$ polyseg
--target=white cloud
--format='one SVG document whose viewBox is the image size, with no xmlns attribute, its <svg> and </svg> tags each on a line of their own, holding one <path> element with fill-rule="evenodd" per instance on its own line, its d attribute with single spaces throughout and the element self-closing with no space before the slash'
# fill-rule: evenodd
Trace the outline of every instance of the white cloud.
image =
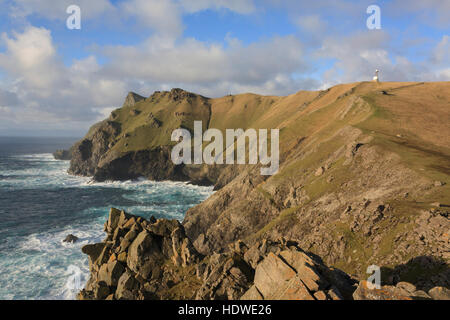
<svg viewBox="0 0 450 320">
<path fill-rule="evenodd" d="M 218 44 L 207 44 L 194 39 L 188 39 L 180 41 L 166 38 L 163 42 L 158 34 L 153 36 L 138 46 L 116 46 L 104 48 L 104 53 L 110 62 L 100 66 L 94 55 L 74 62 L 69 66 L 65 66 L 55 47 L 50 31 L 44 28 L 28 27 L 22 33 L 2 34 L 2 41 L 6 49 L 0 56 L 0 68 L 6 72 L 5 80 L 10 90 L 4 84 L 0 93 L 1 107 L 11 108 L 14 116 L 9 117 L 18 123 L 31 123 L 37 126 L 59 127 L 61 122 L 67 122 L 68 127 L 75 127 L 84 121 L 83 131 L 90 122 L 100 118 L 122 103 L 127 91 L 133 90 L 146 94 L 158 89 L 180 87 L 209 96 L 221 96 L 230 92 L 237 93 L 247 91 L 265 94 L 286 94 L 300 89 L 304 86 L 318 85 L 307 79 L 296 80 L 290 75 L 294 72 L 302 73 L 307 67 L 303 54 L 303 49 L 299 40 L 293 36 L 275 37 L 269 40 L 245 46 L 234 39 L 229 39 L 229 48 Z"/>
<path fill-rule="evenodd" d="M 9 8 L 9 14 L 16 18 L 25 18 L 33 14 L 52 20 L 66 20 L 68 16 L 66 10 L 69 6 L 74 4 L 79 6 L 81 10 L 82 19 L 91 20 L 93 19 L 114 20 L 119 24 L 126 20 L 129 22 L 137 22 L 140 26 L 144 26 L 150 28 L 158 34 L 166 36 L 175 37 L 180 36 L 184 28 L 182 18 L 182 14 L 190 14 L 208 9 L 215 10 L 227 9 L 242 14 L 248 14 L 254 11 L 255 7 L 252 0 L 130 0 L 113 3 L 109 0 L 42 0 L 38 1 L 34 0 L 14 0 Z"/>
<path fill-rule="evenodd" d="M 316 34 L 322 33 L 326 30 L 327 26 L 327 24 L 319 15 L 313 14 L 315 15 L 305 15 L 298 17 L 294 19 L 294 23 L 301 28 L 311 33 Z"/>
<path fill-rule="evenodd" d="M 15 106 L 17 105 L 19 101 L 15 93 L 10 91 L 4 90 L 0 88 L 0 107 L 5 108 L 10 108 L 11 106 Z"/>
<path fill-rule="evenodd" d="M 264 87 L 268 82 L 273 81 L 280 76 L 288 76 L 294 72 L 301 72 L 306 70 L 307 66 L 303 56 L 303 49 L 299 40 L 293 36 L 275 37 L 270 40 L 245 46 L 235 41 L 231 41 L 231 47 L 225 48 L 219 44 L 206 44 L 194 39 L 187 39 L 182 41 L 161 44 L 158 37 L 151 37 L 143 45 L 136 47 L 107 47 L 104 52 L 111 62 L 101 71 L 105 76 L 117 78 L 132 78 L 141 80 L 148 83 L 175 83 L 198 87 L 203 86 L 202 93 L 217 94 L 218 90 L 212 87 L 221 87 L 222 83 L 234 83 L 239 86 Z M 223 90 L 222 95 L 228 92 Z"/>
<path fill-rule="evenodd" d="M 160 34 L 164 36 L 179 36 L 183 29 L 181 15 L 181 11 L 178 5 L 170 0 L 130 0 L 120 4 L 121 11 L 128 16 L 135 17 L 137 18 L 140 24 L 149 26 L 154 29 Z"/>
<path fill-rule="evenodd" d="M 420 20 L 420 22 L 437 27 L 442 27 L 448 30 L 450 18 L 450 0 L 410 0 L 406 1 L 402 0 L 395 0 L 386 5 L 386 13 L 393 16 L 404 16 L 410 14 L 416 14 Z M 417 17 L 413 17 L 418 24 Z"/>
<path fill-rule="evenodd" d="M 450 80 L 450 38 L 445 34 L 433 48 L 422 51 L 422 61 L 413 61 L 407 58 L 409 49 L 420 47 L 401 36 L 402 43 L 394 42 L 396 35 L 385 30 L 369 32 L 367 30 L 338 32 L 333 24 L 338 20 L 326 20 L 327 15 L 313 10 L 337 11 L 339 18 L 361 8 L 352 7 L 351 1 L 335 2 L 330 0 L 300 4 L 296 1 L 265 0 L 290 10 L 289 18 L 305 33 L 308 47 L 296 36 L 276 36 L 248 44 L 227 35 L 223 41 L 205 42 L 192 38 L 183 38 L 183 15 L 204 10 L 229 10 L 242 14 L 255 13 L 254 1 L 170 0 L 133 0 L 112 4 L 107 0 L 83 1 L 88 16 L 101 18 L 105 14 L 113 12 L 122 14 L 117 23 L 136 21 L 140 26 L 146 25 L 142 32 L 155 31 L 139 45 L 116 45 L 97 47 L 96 55 L 74 61 L 68 66 L 64 64 L 48 29 L 29 26 L 22 32 L 3 33 L 0 38 L 0 69 L 2 76 L 0 87 L 0 126 L 7 126 L 9 121 L 25 127 L 85 130 L 90 123 L 108 115 L 111 110 L 121 105 L 127 92 L 132 90 L 147 96 L 155 90 L 166 90 L 177 87 L 214 97 L 232 93 L 253 92 L 263 94 L 289 94 L 299 90 L 323 88 L 337 83 L 370 80 L 375 69 L 380 69 L 382 80 L 417 81 Z M 16 0 L 16 9 L 25 6 L 28 11 L 21 13 L 23 17 L 33 13 L 52 19 L 66 19 L 65 5 L 76 1 L 42 1 Z M 328 70 L 320 67 L 320 61 L 335 62 Z M 361 17 L 365 17 L 365 10 L 361 10 Z M 414 1 L 413 6 L 421 5 Z"/>
<path fill-rule="evenodd" d="M 66 10 L 69 6 L 74 4 L 79 6 L 82 10 L 82 18 L 89 19 L 97 18 L 107 12 L 112 11 L 114 7 L 109 0 L 54 0 L 14 0 L 11 9 L 11 15 L 15 17 L 25 17 L 32 14 L 36 14 L 49 19 L 60 20 L 66 20 L 68 16 Z"/>
<path fill-rule="evenodd" d="M 16 81 L 20 83 L 23 87 L 33 91 L 36 95 L 43 96 L 48 96 L 51 89 L 59 80 L 59 75 L 61 71 L 58 64 L 56 63 L 57 57 L 55 47 L 54 49 L 49 31 L 43 28 L 28 27 L 24 33 L 13 33 L 14 38 L 9 38 L 6 33 L 1 34 L 1 39 L 8 51 L 0 54 L 0 67 L 7 71 L 10 75 L 15 77 Z"/>
<path fill-rule="evenodd" d="M 256 10 L 253 0 L 178 0 L 186 12 L 192 13 L 208 9 L 218 10 L 223 9 L 227 9 L 235 12 L 241 14 L 250 14 Z"/>
<path fill-rule="evenodd" d="M 374 32 L 363 32 L 354 34 L 349 36 L 328 38 L 324 40 L 322 48 L 318 52 L 318 57 L 325 57 L 335 59 L 336 61 L 331 69 L 324 73 L 323 77 L 323 81 L 328 83 L 335 84 L 341 82 L 351 82 L 371 80 L 375 69 L 381 70 L 381 79 L 385 81 L 446 81 L 450 80 L 448 76 L 448 42 L 448 37 L 444 36 L 443 38 L 431 52 L 429 57 L 425 57 L 420 61 L 410 61 L 406 56 L 399 54 L 393 54 L 397 51 L 392 42 L 389 34 L 383 31 L 378 31 Z"/>
<path fill-rule="evenodd" d="M 435 64 L 442 65 L 440 64 L 450 65 L 450 39 L 449 35 L 444 35 L 433 51 L 431 61 Z"/>
<path fill-rule="evenodd" d="M 65 121 L 74 123 L 85 120 L 91 120 L 98 115 L 105 106 L 114 106 L 122 99 L 127 91 L 126 84 L 122 81 L 101 78 L 98 74 L 100 68 L 94 56 L 74 62 L 71 67 L 66 67 L 62 62 L 53 43 L 50 31 L 44 28 L 29 27 L 22 33 L 15 33 L 10 37 L 6 34 L 2 34 L 2 40 L 6 48 L 5 52 L 0 54 L 0 68 L 6 71 L 6 78 L 11 89 L 7 91 L 3 89 L 0 92 L 0 104 L 4 107 L 8 107 L 12 109 L 15 115 L 15 121 L 29 122 L 57 126 L 59 121 Z"/>
</svg>

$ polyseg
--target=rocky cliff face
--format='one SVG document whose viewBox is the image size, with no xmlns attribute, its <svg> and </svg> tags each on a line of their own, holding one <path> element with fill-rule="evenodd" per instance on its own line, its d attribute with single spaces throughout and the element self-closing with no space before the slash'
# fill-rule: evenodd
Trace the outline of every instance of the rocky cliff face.
<svg viewBox="0 0 450 320">
<path fill-rule="evenodd" d="M 157 92 L 146 99 L 127 98 L 124 107 L 114 111 L 109 119 L 93 127 L 84 139 L 74 146 L 70 173 L 92 176 L 97 180 L 122 180 L 142 176 L 155 180 L 173 179 L 215 185 L 218 191 L 203 203 L 189 210 L 183 223 L 185 232 L 199 256 L 226 255 L 232 251 L 229 246 L 240 240 L 250 248 L 264 241 L 276 242 L 281 236 L 296 241 L 300 248 L 322 257 L 325 264 L 336 267 L 360 279 L 365 279 L 368 265 L 381 266 L 383 283 L 394 287 L 405 280 L 426 293 L 435 286 L 450 287 L 449 255 L 450 161 L 449 128 L 446 121 L 449 117 L 450 83 L 363 83 L 336 86 L 321 92 L 302 92 L 286 97 L 257 96 L 249 94 L 210 99 L 178 89 L 167 92 Z M 181 127 L 192 131 L 194 120 L 202 120 L 205 128 L 229 129 L 246 128 L 280 129 L 280 171 L 272 177 L 260 176 L 260 166 L 174 166 L 168 157 L 173 144 L 169 139 L 173 130 Z"/>
<path fill-rule="evenodd" d="M 89 255 L 91 277 L 85 289 L 79 295 L 80 299 L 230 299 L 304 299 L 319 300 L 351 298 L 355 281 L 339 270 L 329 269 L 317 258 L 307 254 L 297 247 L 295 243 L 284 241 L 279 242 L 263 241 L 249 248 L 242 242 L 237 242 L 232 245 L 229 252 L 220 254 L 216 253 L 206 257 L 199 254 L 185 234 L 183 226 L 177 221 L 160 220 L 152 219 L 148 221 L 112 208 L 105 229 L 108 235 L 103 243 L 88 245 L 83 248 L 83 252 Z"/>
<path fill-rule="evenodd" d="M 368 288 L 364 281 L 358 286 L 356 281 L 342 271 L 327 267 L 320 258 L 300 249 L 297 243 L 282 239 L 278 241 L 261 241 L 249 247 L 240 240 L 230 246 L 227 253 L 216 253 L 206 257 L 198 253 L 185 233 L 182 225 L 176 220 L 157 220 L 153 218 L 148 221 L 112 208 L 105 226 L 107 236 L 104 242 L 84 246 L 82 251 L 89 256 L 91 275 L 85 289 L 80 292 L 78 299 L 113 300 L 172 299 L 227 300 L 261 300 L 265 299 L 300 300 L 328 300 L 357 299 L 364 300 L 449 298 L 449 291 L 444 288 L 435 288 L 428 293 L 416 289 L 412 284 L 400 283 L 395 287 L 385 287 L 379 290 Z"/>
<path fill-rule="evenodd" d="M 203 121 L 205 126 L 208 124 L 211 112 L 208 99 L 179 89 L 175 89 L 169 92 L 157 92 L 147 99 L 134 93 L 129 93 L 122 108 L 113 111 L 109 119 L 94 125 L 86 136 L 72 147 L 71 165 L 69 171 L 72 175 L 92 176 L 95 181 L 116 180 L 125 180 L 143 177 L 158 181 L 163 180 L 190 181 L 197 184 L 204 184 L 209 185 L 217 183 L 221 185 L 231 179 L 226 177 L 234 172 L 230 170 L 221 170 L 217 167 L 190 165 L 175 166 L 170 160 L 171 146 L 175 145 L 171 140 L 171 133 L 180 127 L 189 129 L 193 129 L 193 119 Z"/>
<path fill-rule="evenodd" d="M 71 160 L 72 156 L 72 150 L 58 150 L 54 152 L 53 155 L 56 160 Z"/>
</svg>

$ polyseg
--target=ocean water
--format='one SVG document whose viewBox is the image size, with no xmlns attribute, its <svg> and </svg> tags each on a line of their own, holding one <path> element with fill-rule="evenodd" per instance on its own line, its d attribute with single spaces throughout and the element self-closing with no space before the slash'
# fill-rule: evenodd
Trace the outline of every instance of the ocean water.
<svg viewBox="0 0 450 320">
<path fill-rule="evenodd" d="M 0 138 L 0 300 L 23 299 L 74 299 L 76 292 L 73 288 L 73 267 L 81 271 L 81 285 L 87 281 L 89 274 L 87 257 L 80 251 L 83 245 L 102 241 L 106 237 L 102 227 L 112 206 L 123 209 L 130 213 L 147 218 L 153 215 L 157 218 L 183 219 L 186 210 L 204 200 L 212 194 L 212 188 L 195 186 L 177 182 L 154 182 L 145 180 L 103 183 L 92 183 L 89 178 L 71 176 L 66 173 L 70 162 L 54 160 L 51 154 L 56 149 L 69 147 L 76 139 L 12 138 Z M 73 234 L 81 239 L 73 245 L 62 242 L 68 234 Z"/>
</svg>

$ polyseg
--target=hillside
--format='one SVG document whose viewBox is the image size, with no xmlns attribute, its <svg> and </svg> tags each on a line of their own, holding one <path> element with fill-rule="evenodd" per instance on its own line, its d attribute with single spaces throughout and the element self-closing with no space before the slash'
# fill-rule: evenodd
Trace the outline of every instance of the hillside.
<svg viewBox="0 0 450 320">
<path fill-rule="evenodd" d="M 203 203 L 189 210 L 183 223 L 186 233 L 199 253 L 206 255 L 227 250 L 229 244 L 241 239 L 251 245 L 263 239 L 276 241 L 281 237 L 298 242 L 300 248 L 320 256 L 327 265 L 335 266 L 361 279 L 365 279 L 367 266 L 374 264 L 383 267 L 383 282 L 390 284 L 403 280 L 411 282 L 426 290 L 436 286 L 450 286 L 449 260 L 450 252 L 448 215 L 450 198 L 450 83 L 404 83 L 392 82 L 380 83 L 363 82 L 336 86 L 320 92 L 301 91 L 293 95 L 282 97 L 247 94 L 211 99 L 178 89 L 167 92 L 156 92 L 147 99 L 130 93 L 123 107 L 114 111 L 108 119 L 92 127 L 87 136 L 73 147 L 70 174 L 92 176 L 97 180 L 123 180 L 142 176 L 156 180 L 172 179 L 215 185 L 218 191 Z M 174 143 L 170 141 L 172 131 L 180 127 L 192 130 L 194 120 L 202 120 L 205 128 L 229 129 L 244 128 L 280 129 L 280 171 L 272 177 L 260 176 L 259 166 L 214 166 L 198 165 L 174 166 L 170 160 L 170 151 Z"/>
</svg>

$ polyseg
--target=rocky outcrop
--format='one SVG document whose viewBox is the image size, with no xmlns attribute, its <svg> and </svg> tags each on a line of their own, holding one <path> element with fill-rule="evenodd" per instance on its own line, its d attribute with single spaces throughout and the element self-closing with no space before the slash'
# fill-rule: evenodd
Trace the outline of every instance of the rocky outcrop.
<svg viewBox="0 0 450 320">
<path fill-rule="evenodd" d="M 133 92 L 129 92 L 127 96 L 123 105 L 123 107 L 132 107 L 137 103 L 145 99 L 145 97 L 139 95 Z"/>
<path fill-rule="evenodd" d="M 417 289 L 414 285 L 404 282 L 399 283 L 395 286 L 386 286 L 380 289 L 369 289 L 367 282 L 363 281 L 359 284 L 355 279 L 338 269 L 327 267 L 320 258 L 299 248 L 298 243 L 281 239 L 277 241 L 260 241 L 248 247 L 243 241 L 238 241 L 230 245 L 227 252 L 203 256 L 195 248 L 185 233 L 183 227 L 178 221 L 152 218 L 147 220 L 116 209 L 111 209 L 108 220 L 105 224 L 106 238 L 102 243 L 85 245 L 81 250 L 89 256 L 91 276 L 85 288 L 78 295 L 78 299 L 97 300 L 190 299 L 207 300 L 393 300 L 430 299 L 449 299 L 449 290 L 438 286 L 426 292 Z"/>
<path fill-rule="evenodd" d="M 304 252 L 298 248 L 296 244 L 292 244 L 286 243 L 286 248 L 277 248 L 275 252 L 269 252 L 261 262 L 256 265 L 254 284 L 240 299 L 245 300 L 337 300 L 350 299 L 353 289 L 354 280 L 344 273 L 336 269 L 326 267 L 320 259 Z M 247 253 L 252 256 L 255 253 Z"/>
<path fill-rule="evenodd" d="M 366 281 L 361 281 L 357 289 L 353 295 L 354 300 L 450 300 L 450 290 L 442 287 L 436 287 L 428 291 L 428 293 L 422 290 L 418 290 L 413 284 L 405 282 L 400 282 L 395 286 L 383 286 L 377 289 L 371 284 Z"/>
<path fill-rule="evenodd" d="M 53 153 L 53 157 L 57 160 L 71 160 L 72 156 L 72 149 L 68 149 L 70 150 L 58 150 Z"/>
<path fill-rule="evenodd" d="M 220 167 L 213 167 L 198 165 L 174 165 L 170 158 L 171 147 L 173 144 L 170 139 L 172 131 L 186 125 L 187 119 L 203 120 L 205 124 L 209 122 L 210 108 L 207 98 L 179 89 L 174 89 L 169 92 L 156 92 L 149 98 L 147 103 L 157 108 L 161 105 L 165 105 L 166 109 L 185 110 L 187 105 L 193 112 L 174 112 L 182 115 L 177 117 L 175 123 L 170 116 L 167 121 L 161 120 L 171 115 L 170 111 L 162 115 L 141 103 L 145 98 L 134 93 L 129 93 L 125 100 L 123 107 L 112 112 L 110 118 L 94 125 L 83 139 L 75 144 L 72 148 L 71 164 L 68 172 L 73 175 L 90 176 L 96 181 L 115 180 L 128 180 L 140 177 L 158 181 L 162 180 L 189 181 L 195 184 L 212 185 L 216 183 L 220 186 L 232 179 L 224 177 L 219 180 L 221 173 Z M 231 170 L 224 170 L 225 174 Z M 148 131 L 152 135 L 147 135 Z M 133 122 L 141 124 L 137 125 Z"/>
<path fill-rule="evenodd" d="M 74 243 L 78 241 L 79 239 L 79 238 L 71 234 L 69 234 L 63 241 L 63 242 L 70 243 Z"/>
<path fill-rule="evenodd" d="M 85 245 L 82 250 L 89 257 L 91 276 L 84 290 L 80 292 L 79 299 L 212 299 L 228 300 L 265 298 L 280 299 L 341 299 L 350 297 L 353 291 L 354 280 L 338 270 L 327 268 L 319 259 L 304 252 L 294 243 L 283 241 L 276 242 L 264 241 L 248 248 L 241 240 L 233 244 L 227 253 L 217 253 L 206 257 L 198 253 L 185 234 L 183 226 L 177 220 L 145 220 L 116 209 L 111 209 L 109 218 L 105 225 L 107 236 L 103 243 Z"/>
<path fill-rule="evenodd" d="M 121 127 L 119 123 L 107 120 L 99 123 L 92 127 L 87 136 L 72 147 L 72 155 L 69 173 L 75 175 L 90 176 L 94 175 L 100 161 L 104 155 L 110 148 L 115 136 L 121 133 Z"/>
<path fill-rule="evenodd" d="M 178 284 L 195 286 L 197 282 L 192 268 L 184 272 L 178 272 L 179 268 L 191 266 L 201 258 L 184 234 L 184 229 L 178 221 L 160 220 L 152 219 L 148 221 L 139 217 L 131 216 L 124 212 L 116 209 L 111 209 L 108 221 L 104 224 L 107 237 L 103 243 L 87 245 L 82 249 L 89 257 L 91 276 L 85 288 L 79 295 L 79 299 L 149 299 L 190 298 L 189 291 L 177 291 L 173 288 Z"/>
</svg>

